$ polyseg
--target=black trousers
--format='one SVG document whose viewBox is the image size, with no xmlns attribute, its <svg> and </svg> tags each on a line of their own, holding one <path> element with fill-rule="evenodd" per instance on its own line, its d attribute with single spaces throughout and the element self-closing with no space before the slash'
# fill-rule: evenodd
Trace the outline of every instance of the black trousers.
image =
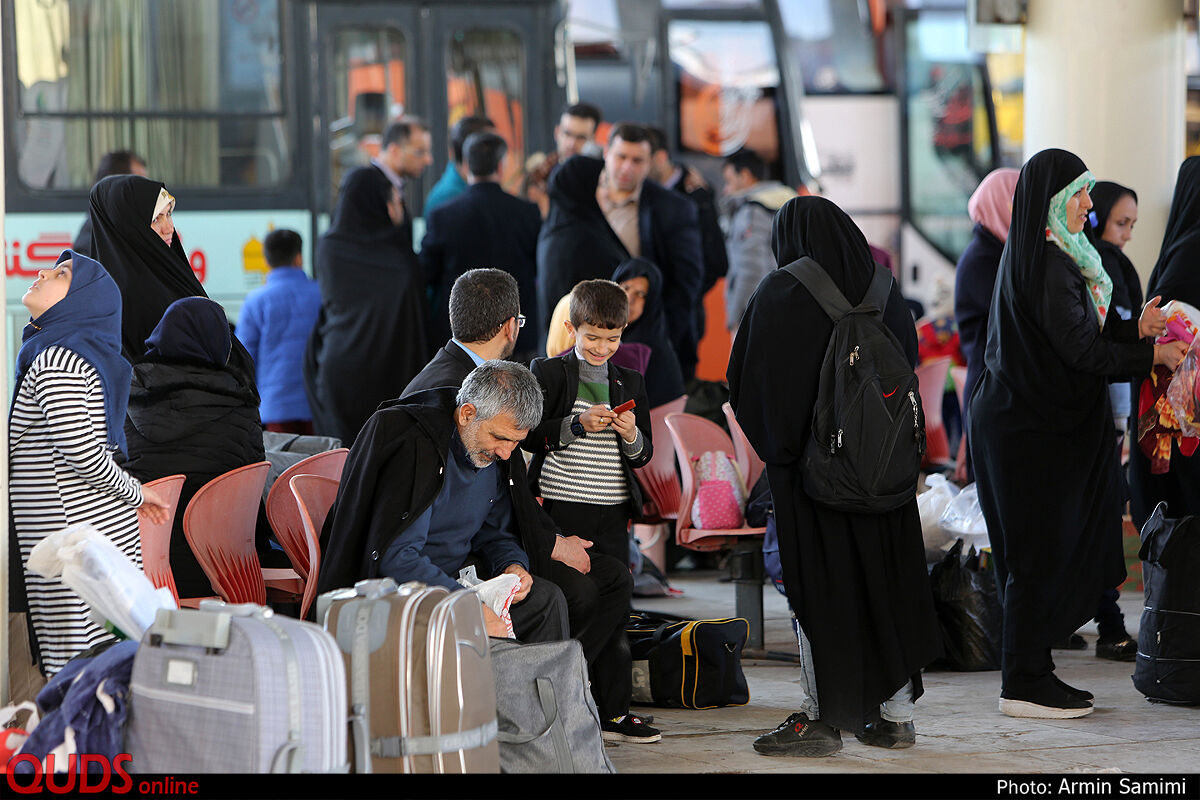
<svg viewBox="0 0 1200 800">
<path fill-rule="evenodd" d="M 571 635 L 580 641 L 587 661 L 593 696 L 602 719 L 612 719 L 628 714 L 632 691 L 631 656 L 625 629 L 628 622 L 633 584 L 632 577 L 625 563 L 595 551 L 594 545 L 591 549 L 591 569 L 586 575 L 561 562 L 551 561 L 546 576 L 558 585 L 566 599 Z"/>
<path fill-rule="evenodd" d="M 510 613 L 516 638 L 522 642 L 531 643 L 563 640 L 570 637 L 567 601 L 561 589 L 554 582 L 535 576 L 529 593 L 523 600 L 510 606 Z"/>
<path fill-rule="evenodd" d="M 623 564 L 628 564 L 630 551 L 629 538 L 630 504 L 626 502 L 614 505 L 599 505 L 546 499 L 543 504 L 544 508 L 566 536 L 574 535 L 593 542 L 590 553 L 603 553 L 616 559 Z"/>
</svg>

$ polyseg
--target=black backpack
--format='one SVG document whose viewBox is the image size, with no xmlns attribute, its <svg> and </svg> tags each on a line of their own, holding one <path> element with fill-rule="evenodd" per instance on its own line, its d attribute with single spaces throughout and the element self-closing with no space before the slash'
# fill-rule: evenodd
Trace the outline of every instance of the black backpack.
<svg viewBox="0 0 1200 800">
<path fill-rule="evenodd" d="M 805 490 L 818 504 L 849 513 L 882 513 L 899 507 L 915 497 L 919 470 L 925 447 L 925 430 L 917 379 L 896 337 L 883 323 L 884 310 L 891 290 L 892 273 L 876 264 L 874 276 L 861 304 L 853 308 L 822 267 L 807 255 L 784 268 L 804 285 L 834 323 L 821 370 L 812 419 L 812 436 L 803 454 L 802 471 Z"/>
</svg>

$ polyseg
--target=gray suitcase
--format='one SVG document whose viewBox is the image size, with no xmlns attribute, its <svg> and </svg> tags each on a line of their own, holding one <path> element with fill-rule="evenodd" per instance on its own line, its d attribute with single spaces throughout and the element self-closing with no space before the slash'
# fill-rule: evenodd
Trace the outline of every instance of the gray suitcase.
<svg viewBox="0 0 1200 800">
<path fill-rule="evenodd" d="M 615 770 L 605 751 L 598 711 L 591 693 L 584 653 L 578 640 L 525 644 L 505 639 L 492 639 L 491 650 L 496 687 L 501 770 L 506 773 L 611 773 Z"/>
<path fill-rule="evenodd" d="M 416 582 L 400 585 L 387 578 L 361 581 L 354 588 L 327 592 L 317 599 L 317 617 L 334 636 L 345 659 L 349 682 L 349 700 L 355 732 L 353 761 L 355 772 L 452 773 L 499 773 L 495 692 L 486 628 L 478 595 L 470 590 L 453 592 Z"/>
<path fill-rule="evenodd" d="M 129 771 L 143 773 L 193 773 L 344 772 L 348 770 L 346 684 L 343 660 L 331 636 L 318 625 L 274 614 L 271 609 L 253 604 L 227 605 L 218 601 L 204 601 L 199 609 L 160 610 L 153 625 L 144 634 L 134 661 L 125 745 L 132 758 Z"/>
</svg>

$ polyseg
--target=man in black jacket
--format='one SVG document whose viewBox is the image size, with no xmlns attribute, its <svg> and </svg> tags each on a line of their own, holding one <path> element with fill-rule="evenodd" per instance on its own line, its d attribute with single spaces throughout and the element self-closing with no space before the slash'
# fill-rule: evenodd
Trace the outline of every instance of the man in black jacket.
<svg viewBox="0 0 1200 800">
<path fill-rule="evenodd" d="M 546 563 L 531 570 L 536 578 L 546 577 L 561 589 L 566 599 L 571 636 L 578 638 L 584 649 L 597 705 L 603 719 L 617 718 L 627 714 L 632 692 L 631 656 L 624 633 L 632 594 L 632 577 L 624 561 L 591 550 L 592 542 L 564 533 L 532 498 L 527 483 L 518 485 L 531 502 L 541 528 L 554 540 Z M 454 282 L 450 297 L 450 325 L 455 335 L 405 389 L 402 400 L 437 387 L 458 387 L 478 364 L 512 354 L 521 318 L 517 284 L 509 274 L 495 269 L 474 269 L 465 273 Z M 636 736 L 622 741 L 646 742 L 647 736 Z"/>
<path fill-rule="evenodd" d="M 596 198 L 607 220 L 630 254 L 651 259 L 663 273 L 663 300 L 670 338 L 687 382 L 695 375 L 699 334 L 696 328 L 695 310 L 700 304 L 705 273 L 697 206 L 684 197 L 647 179 L 651 162 L 651 142 L 645 127 L 624 121 L 613 127 L 605 157 L 605 168 L 598 181 Z"/>
<path fill-rule="evenodd" d="M 472 372 L 457 393 L 453 388 L 436 389 L 384 405 L 368 420 L 348 456 L 337 496 L 322 532 L 319 592 L 352 586 L 357 580 L 387 576 L 399 582 L 414 580 L 457 590 L 456 575 L 473 554 L 477 559 L 481 579 L 508 572 L 520 577 L 520 589 L 510 610 L 517 637 L 526 642 L 564 639 L 569 635 L 565 598 L 554 583 L 530 575 L 543 573 L 553 547 L 553 534 L 541 527 L 536 503 L 525 487 L 524 459 L 509 458 L 541 413 L 541 393 L 529 370 L 512 362 L 489 361 Z M 486 606 L 483 611 L 489 635 L 505 637 L 505 626 Z"/>
<path fill-rule="evenodd" d="M 457 278 L 469 269 L 484 266 L 502 269 L 512 275 L 520 288 L 522 309 L 531 317 L 517 340 L 518 360 L 527 361 L 536 354 L 538 323 L 536 316 L 536 250 L 541 217 L 536 205 L 506 193 L 500 185 L 501 165 L 507 150 L 506 142 L 494 132 L 480 132 L 467 137 L 463 149 L 469 185 L 465 192 L 429 213 L 426 218 L 427 227 L 419 258 L 432 293 L 432 306 L 428 321 L 429 338 L 432 345 L 450 337 L 449 302 L 451 288 Z"/>
</svg>

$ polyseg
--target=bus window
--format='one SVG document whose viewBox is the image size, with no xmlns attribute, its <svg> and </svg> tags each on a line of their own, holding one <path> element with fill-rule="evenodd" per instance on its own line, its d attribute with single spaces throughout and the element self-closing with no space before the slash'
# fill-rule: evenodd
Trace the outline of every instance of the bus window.
<svg viewBox="0 0 1200 800">
<path fill-rule="evenodd" d="M 333 47 L 329 127 L 331 198 L 330 208 L 336 207 L 336 194 L 345 173 L 356 167 L 365 165 L 378 154 L 386 122 L 404 114 L 406 103 L 406 42 L 402 33 L 394 28 L 348 28 L 339 30 L 333 38 Z"/>
<path fill-rule="evenodd" d="M 965 19 L 961 13 L 923 12 L 909 20 L 907 30 L 907 107 L 909 131 L 907 159 L 910 220 L 916 228 L 951 261 L 955 261 L 970 239 L 973 226 L 967 214 L 967 200 L 993 165 L 991 133 L 986 112 L 981 56 L 966 50 Z"/>
<path fill-rule="evenodd" d="M 451 126 L 463 117 L 475 115 L 488 117 L 496 125 L 497 133 L 509 144 L 502 183 L 510 191 L 515 193 L 523 172 L 525 149 L 524 111 L 526 82 L 524 48 L 521 37 L 513 30 L 473 28 L 453 31 L 448 44 L 447 61 L 447 97 L 448 121 Z"/>
<path fill-rule="evenodd" d="M 89 187 L 98 157 L 114 149 L 132 149 L 145 158 L 152 174 L 175 188 L 211 186 L 254 187 L 275 186 L 289 178 L 289 142 L 285 131 L 279 0 L 246 3 L 235 0 L 175 0 L 156 2 L 80 0 L 14 0 L 17 95 L 15 114 L 18 178 L 31 189 L 75 189 Z"/>
<path fill-rule="evenodd" d="M 684 155 L 706 172 L 719 172 L 719 160 L 744 147 L 752 149 L 766 161 L 772 178 L 781 178 L 779 126 L 775 95 L 779 85 L 779 74 L 769 27 L 764 21 L 717 21 L 671 20 L 668 26 L 669 53 L 675 74 L 678 100 L 679 140 Z"/>
<path fill-rule="evenodd" d="M 872 32 L 869 18 L 864 18 L 865 5 L 857 3 L 847 3 L 840 0 L 792 0 L 778 4 L 788 38 L 790 56 L 799 64 L 806 94 L 880 93 L 893 91 L 895 78 L 885 66 L 893 61 L 891 35 L 884 35 L 877 40 Z"/>
</svg>

